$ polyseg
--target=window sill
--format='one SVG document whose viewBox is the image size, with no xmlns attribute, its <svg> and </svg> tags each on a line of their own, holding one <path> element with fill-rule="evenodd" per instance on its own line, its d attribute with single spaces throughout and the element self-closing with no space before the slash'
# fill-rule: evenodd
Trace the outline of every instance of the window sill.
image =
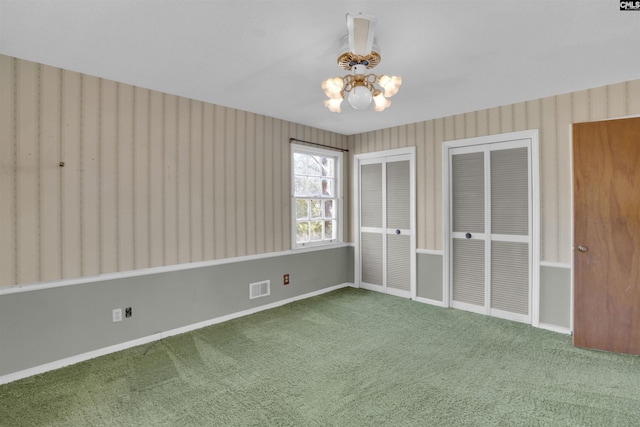
<svg viewBox="0 0 640 427">
<path fill-rule="evenodd" d="M 331 243 L 311 243 L 304 246 L 300 246 L 292 247 L 292 251 L 298 252 L 318 250 L 328 249 L 332 249 L 350 246 L 348 243 L 342 242 L 333 242 Z"/>
</svg>

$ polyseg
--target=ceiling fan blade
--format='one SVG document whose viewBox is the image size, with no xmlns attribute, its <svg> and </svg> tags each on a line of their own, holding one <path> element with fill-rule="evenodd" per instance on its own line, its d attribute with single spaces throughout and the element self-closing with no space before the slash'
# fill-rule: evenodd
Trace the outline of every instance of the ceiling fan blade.
<svg viewBox="0 0 640 427">
<path fill-rule="evenodd" d="M 347 24 L 349 44 L 349 50 L 357 55 L 366 56 L 372 52 L 374 41 L 376 19 L 372 16 L 360 13 L 347 13 Z"/>
</svg>

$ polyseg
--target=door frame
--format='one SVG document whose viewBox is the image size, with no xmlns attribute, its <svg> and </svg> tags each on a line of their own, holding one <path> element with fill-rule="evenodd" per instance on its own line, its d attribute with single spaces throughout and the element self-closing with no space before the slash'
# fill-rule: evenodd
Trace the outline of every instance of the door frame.
<svg viewBox="0 0 640 427">
<path fill-rule="evenodd" d="M 381 159 L 388 157 L 403 155 L 409 155 L 410 169 L 410 210 L 411 214 L 410 219 L 411 228 L 410 243 L 410 252 L 411 256 L 410 263 L 411 268 L 410 275 L 411 279 L 410 288 L 410 298 L 415 300 L 417 295 L 417 278 L 416 245 L 416 202 L 415 198 L 416 192 L 416 146 L 379 151 L 359 154 L 354 155 L 353 166 L 353 188 L 352 188 L 354 212 L 354 283 L 355 287 L 360 288 L 361 284 L 360 269 L 361 269 L 360 232 L 360 167 L 362 162 Z M 386 292 L 392 295 L 393 292 Z"/>
<path fill-rule="evenodd" d="M 540 206 L 539 157 L 539 133 L 537 129 L 492 135 L 448 141 L 443 141 L 442 152 L 442 205 L 443 249 L 443 307 L 451 307 L 451 293 L 450 274 L 451 270 L 450 225 L 450 183 L 451 179 L 449 163 L 450 150 L 456 148 L 506 142 L 516 140 L 529 139 L 531 143 L 530 157 L 532 202 L 531 207 L 531 265 L 530 278 L 531 282 L 530 297 L 531 324 L 535 327 L 539 327 L 540 281 Z"/>
</svg>

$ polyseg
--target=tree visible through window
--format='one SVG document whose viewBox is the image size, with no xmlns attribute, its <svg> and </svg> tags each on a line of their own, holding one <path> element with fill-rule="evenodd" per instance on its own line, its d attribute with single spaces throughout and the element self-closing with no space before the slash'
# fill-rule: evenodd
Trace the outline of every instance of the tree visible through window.
<svg viewBox="0 0 640 427">
<path fill-rule="evenodd" d="M 341 183 L 339 183 L 341 153 L 302 146 L 293 144 L 292 148 L 293 194 L 293 233 L 295 237 L 293 243 L 294 247 L 302 247 L 317 244 L 325 244 L 339 241 L 339 190 Z"/>
</svg>

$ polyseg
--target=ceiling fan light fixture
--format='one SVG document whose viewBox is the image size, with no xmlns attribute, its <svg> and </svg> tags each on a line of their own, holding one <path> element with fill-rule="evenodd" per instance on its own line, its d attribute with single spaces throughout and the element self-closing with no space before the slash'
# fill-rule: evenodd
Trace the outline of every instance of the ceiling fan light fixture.
<svg viewBox="0 0 640 427">
<path fill-rule="evenodd" d="M 348 51 L 344 51 L 344 44 L 339 52 L 338 63 L 340 67 L 354 73 L 339 77 L 329 78 L 322 83 L 322 88 L 329 99 L 325 100 L 325 105 L 331 112 L 341 112 L 341 104 L 347 93 L 347 99 L 352 108 L 359 110 L 365 109 L 374 101 L 375 111 L 379 112 L 389 107 L 392 102 L 387 99 L 397 93 L 402 83 L 401 77 L 384 75 L 366 74 L 368 70 L 378 65 L 380 61 L 379 49 L 375 45 L 374 40 L 375 18 L 361 13 L 355 14 L 349 13 L 347 17 L 348 34 L 343 40 L 348 39 Z"/>
</svg>

